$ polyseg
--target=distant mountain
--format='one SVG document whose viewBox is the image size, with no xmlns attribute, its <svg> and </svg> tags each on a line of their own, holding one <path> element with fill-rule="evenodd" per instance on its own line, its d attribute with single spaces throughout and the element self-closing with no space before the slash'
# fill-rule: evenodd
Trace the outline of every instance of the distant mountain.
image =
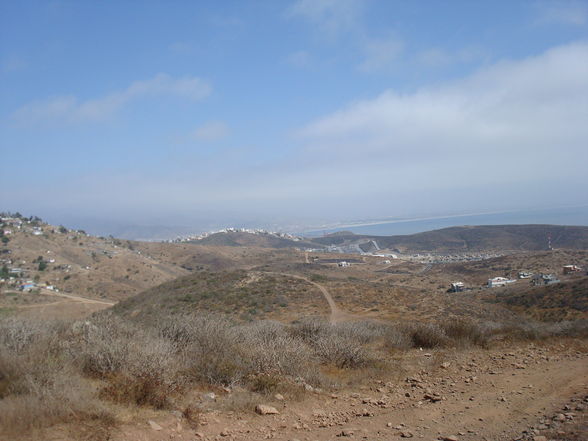
<svg viewBox="0 0 588 441">
<path fill-rule="evenodd" d="M 538 225 L 494 225 L 492 226 L 469 226 L 453 227 L 409 235 L 387 236 L 358 235 L 351 233 L 331 234 L 323 237 L 310 239 L 315 245 L 344 247 L 352 245 L 361 245 L 373 241 L 382 249 L 396 250 L 400 252 L 462 252 L 486 250 L 504 250 L 529 251 L 546 250 L 549 246 L 549 236 L 552 248 L 579 249 L 588 249 L 588 227 L 580 226 Z"/>
</svg>

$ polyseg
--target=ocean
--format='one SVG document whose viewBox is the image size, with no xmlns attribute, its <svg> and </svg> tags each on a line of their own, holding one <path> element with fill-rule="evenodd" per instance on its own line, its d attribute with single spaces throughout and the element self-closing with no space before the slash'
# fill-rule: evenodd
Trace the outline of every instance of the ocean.
<svg viewBox="0 0 588 441">
<path fill-rule="evenodd" d="M 388 236 L 411 234 L 455 226 L 474 225 L 528 224 L 544 224 L 565 225 L 588 226 L 588 206 L 547 209 L 496 213 L 443 216 L 415 219 L 374 221 L 356 225 L 346 225 L 334 228 L 329 228 L 304 232 L 303 235 L 310 236 L 315 236 L 338 231 L 350 231 L 357 234 Z"/>
</svg>

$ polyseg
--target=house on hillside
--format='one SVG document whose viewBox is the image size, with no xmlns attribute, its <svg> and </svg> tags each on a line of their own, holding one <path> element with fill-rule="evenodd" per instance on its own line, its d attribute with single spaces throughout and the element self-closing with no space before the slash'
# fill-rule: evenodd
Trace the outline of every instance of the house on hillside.
<svg viewBox="0 0 588 441">
<path fill-rule="evenodd" d="M 487 286 L 491 288 L 503 286 L 505 286 L 508 284 L 513 283 L 517 280 L 506 279 L 508 278 L 502 277 L 495 277 L 493 278 L 488 280 Z"/>
<path fill-rule="evenodd" d="M 351 264 L 349 262 L 345 261 L 341 261 L 337 263 L 338 267 L 349 267 Z"/>
<path fill-rule="evenodd" d="M 576 272 L 579 272 L 583 269 L 575 265 L 564 265 L 562 269 L 564 275 Z"/>
<path fill-rule="evenodd" d="M 37 288 L 37 284 L 32 281 L 27 281 L 19 286 L 19 289 L 24 292 L 29 292 Z"/>
<path fill-rule="evenodd" d="M 461 292 L 465 290 L 465 286 L 463 282 L 454 282 L 450 284 L 449 292 Z"/>
<path fill-rule="evenodd" d="M 518 278 L 521 279 L 530 279 L 533 275 L 533 273 L 532 272 L 520 271 L 518 274 Z"/>
<path fill-rule="evenodd" d="M 552 274 L 538 274 L 533 277 L 532 282 L 533 285 L 538 286 L 549 285 L 553 284 L 558 283 L 561 281 Z"/>
</svg>

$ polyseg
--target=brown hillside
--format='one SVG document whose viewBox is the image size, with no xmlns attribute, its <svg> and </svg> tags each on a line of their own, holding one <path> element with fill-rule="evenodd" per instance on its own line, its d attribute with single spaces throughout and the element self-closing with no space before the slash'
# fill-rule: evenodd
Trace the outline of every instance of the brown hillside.
<svg viewBox="0 0 588 441">
<path fill-rule="evenodd" d="M 348 234 L 333 235 L 312 239 L 315 243 L 323 245 L 341 245 L 370 240 L 375 240 L 381 248 L 396 249 L 402 252 L 458 252 L 492 250 L 535 251 L 548 249 L 548 235 L 551 235 L 552 248 L 577 249 L 588 249 L 588 227 L 578 226 L 536 225 L 495 225 L 493 226 L 470 226 L 454 227 L 409 235 L 395 236 L 375 236 Z"/>
</svg>

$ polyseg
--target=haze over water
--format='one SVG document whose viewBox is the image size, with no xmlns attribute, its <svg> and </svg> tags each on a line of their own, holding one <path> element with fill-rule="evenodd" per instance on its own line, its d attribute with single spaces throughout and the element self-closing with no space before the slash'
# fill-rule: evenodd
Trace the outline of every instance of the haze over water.
<svg viewBox="0 0 588 441">
<path fill-rule="evenodd" d="M 344 230 L 358 234 L 375 235 L 396 235 L 411 234 L 438 229 L 456 226 L 471 225 L 527 224 L 543 224 L 566 225 L 588 226 L 588 206 L 536 210 L 530 210 L 510 212 L 464 215 L 455 215 L 451 216 L 388 221 L 384 221 L 368 225 L 346 226 L 338 228 L 329 228 L 322 230 L 317 230 L 304 233 L 308 235 L 315 235 Z"/>
</svg>

